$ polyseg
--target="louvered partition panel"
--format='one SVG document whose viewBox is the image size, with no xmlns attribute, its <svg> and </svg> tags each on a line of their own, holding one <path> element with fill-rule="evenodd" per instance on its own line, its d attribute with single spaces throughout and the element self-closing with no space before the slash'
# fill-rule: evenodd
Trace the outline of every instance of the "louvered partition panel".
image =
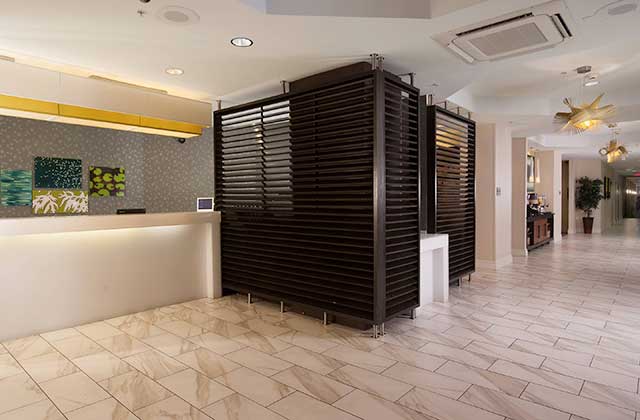
<svg viewBox="0 0 640 420">
<path fill-rule="evenodd" d="M 450 281 L 457 281 L 462 277 L 475 271 L 475 147 L 476 135 L 475 122 L 437 106 L 425 106 L 426 132 L 427 164 L 423 176 L 426 181 L 425 189 L 428 201 L 428 231 L 432 233 L 445 233 L 449 235 L 449 263 Z"/>
<path fill-rule="evenodd" d="M 335 84 L 305 92 L 283 95 L 216 112 L 214 120 L 216 145 L 216 209 L 222 211 L 222 286 L 229 290 L 302 305 L 362 320 L 372 321 L 374 317 L 374 246 L 373 223 L 374 71 Z"/>
<path fill-rule="evenodd" d="M 393 77 L 387 76 L 384 83 L 386 175 L 385 251 L 386 257 L 386 318 L 412 308 L 419 306 L 419 254 L 420 250 L 419 215 L 419 141 L 419 91 L 397 80 Z"/>
</svg>

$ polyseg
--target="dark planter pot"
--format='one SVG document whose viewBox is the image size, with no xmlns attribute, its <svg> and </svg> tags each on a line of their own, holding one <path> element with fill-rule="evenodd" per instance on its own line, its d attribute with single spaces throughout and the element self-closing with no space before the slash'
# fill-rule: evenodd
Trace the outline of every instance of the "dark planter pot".
<svg viewBox="0 0 640 420">
<path fill-rule="evenodd" d="M 594 217 L 583 217 L 583 221 L 584 233 L 587 234 L 592 234 Z"/>
</svg>

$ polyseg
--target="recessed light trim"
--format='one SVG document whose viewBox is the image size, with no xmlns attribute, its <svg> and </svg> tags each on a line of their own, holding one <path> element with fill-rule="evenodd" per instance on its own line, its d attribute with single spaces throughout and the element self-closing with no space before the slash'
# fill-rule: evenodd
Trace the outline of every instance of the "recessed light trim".
<svg viewBox="0 0 640 420">
<path fill-rule="evenodd" d="M 230 42 L 233 46 L 243 48 L 251 47 L 252 46 L 254 42 L 250 38 L 246 37 L 233 37 Z"/>
<path fill-rule="evenodd" d="M 184 70 L 180 68 L 174 67 L 170 67 L 165 69 L 165 72 L 170 75 L 175 76 L 183 75 L 184 74 Z"/>
</svg>

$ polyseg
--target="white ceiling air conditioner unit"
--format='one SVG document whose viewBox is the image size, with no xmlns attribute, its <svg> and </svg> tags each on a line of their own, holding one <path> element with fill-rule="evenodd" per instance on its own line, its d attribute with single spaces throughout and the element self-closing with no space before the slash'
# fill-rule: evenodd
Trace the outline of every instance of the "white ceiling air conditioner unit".
<svg viewBox="0 0 640 420">
<path fill-rule="evenodd" d="M 562 43 L 574 36 L 574 24 L 563 1 L 557 0 L 502 16 L 493 19 L 435 36 L 433 38 L 469 63 L 497 60 L 550 48 Z"/>
</svg>

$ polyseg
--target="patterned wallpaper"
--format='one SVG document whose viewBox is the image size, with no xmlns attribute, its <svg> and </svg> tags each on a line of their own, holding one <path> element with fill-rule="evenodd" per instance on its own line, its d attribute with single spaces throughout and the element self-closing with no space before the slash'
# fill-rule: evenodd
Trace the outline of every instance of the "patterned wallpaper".
<svg viewBox="0 0 640 420">
<path fill-rule="evenodd" d="M 90 198 L 89 209 L 90 214 L 114 214 L 118 208 L 129 208 L 146 207 L 148 212 L 194 211 L 196 198 L 200 196 L 213 196 L 214 188 L 213 129 L 206 129 L 202 136 L 186 140 L 186 144 L 180 144 L 173 138 L 121 131 L 10 117 L 0 116 L 0 169 L 33 169 L 33 159 L 38 156 L 49 157 L 77 158 L 83 161 L 83 189 L 88 190 L 88 166 L 126 167 L 126 197 L 110 197 Z M 24 217 L 32 215 L 30 207 L 0 207 L 0 217 Z"/>
</svg>

